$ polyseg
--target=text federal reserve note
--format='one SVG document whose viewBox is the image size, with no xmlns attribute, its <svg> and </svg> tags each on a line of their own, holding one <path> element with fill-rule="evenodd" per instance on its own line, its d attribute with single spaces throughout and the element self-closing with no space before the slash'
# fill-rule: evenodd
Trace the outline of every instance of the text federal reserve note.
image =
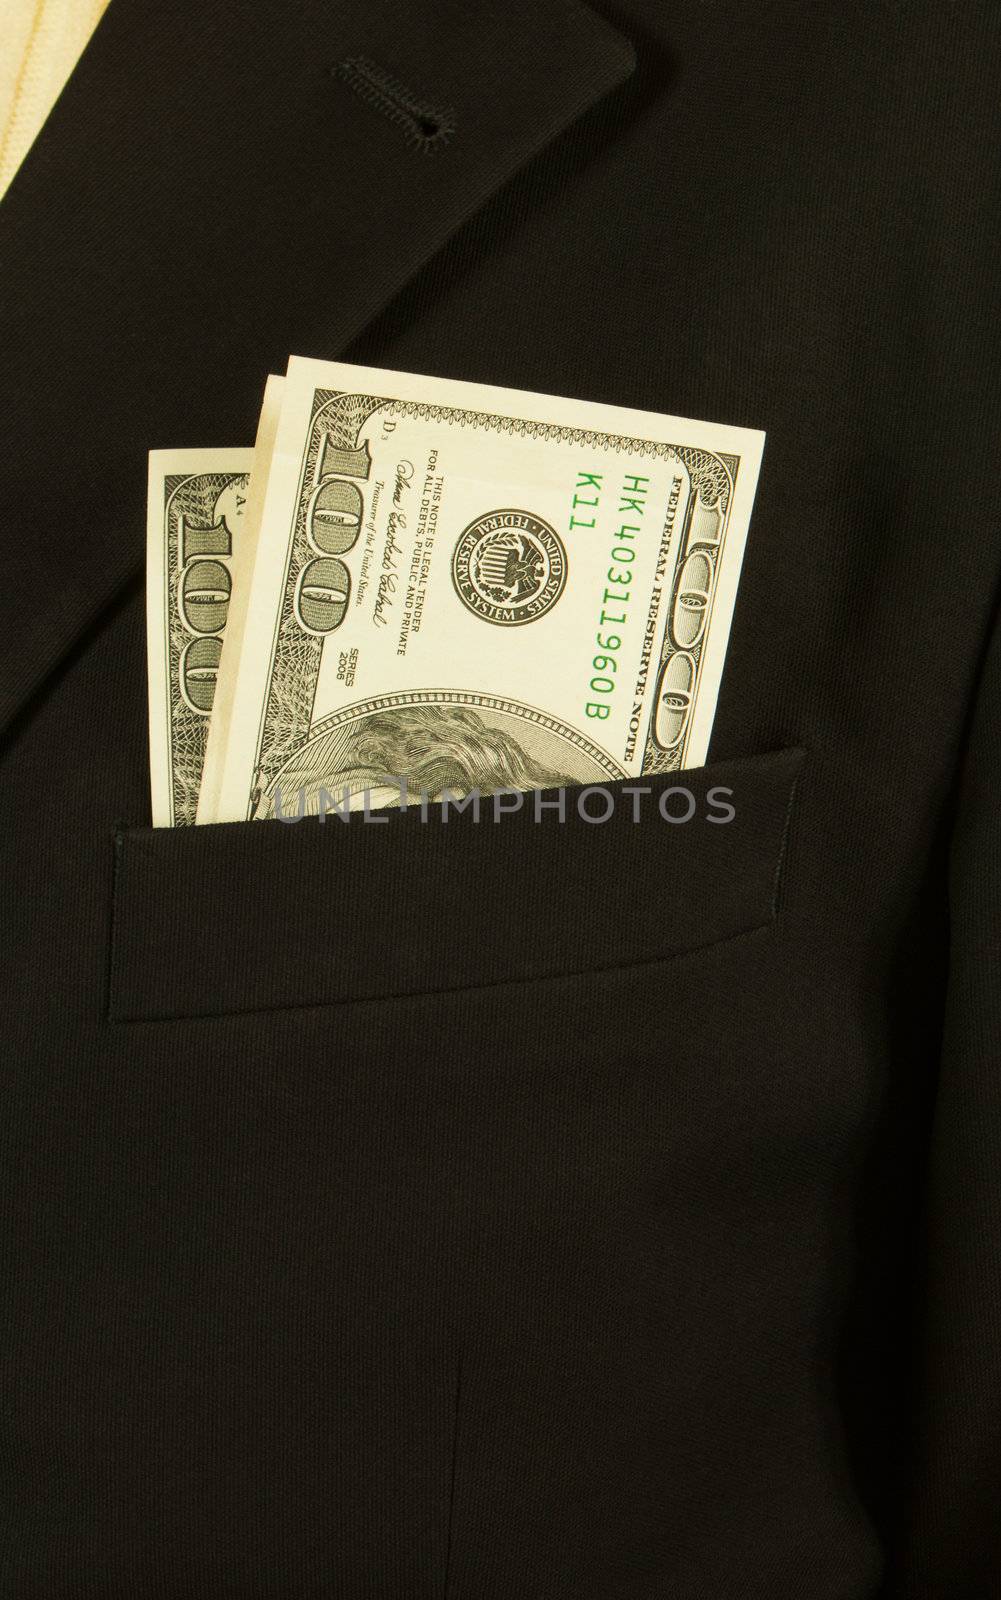
<svg viewBox="0 0 1001 1600">
<path fill-rule="evenodd" d="M 372 806 L 399 803 L 399 786 L 430 796 L 598 782 L 701 764 L 707 749 L 764 438 L 758 431 L 462 382 L 293 358 L 289 365 L 252 581 L 216 818 L 263 818 L 304 805 L 311 813 L 368 790 Z"/>
<path fill-rule="evenodd" d="M 239 543 L 252 453 L 249 449 L 152 450 L 149 459 L 147 548 L 147 617 L 152 825 L 165 826 L 194 823 L 225 627 L 232 588 L 233 558 Z"/>
</svg>

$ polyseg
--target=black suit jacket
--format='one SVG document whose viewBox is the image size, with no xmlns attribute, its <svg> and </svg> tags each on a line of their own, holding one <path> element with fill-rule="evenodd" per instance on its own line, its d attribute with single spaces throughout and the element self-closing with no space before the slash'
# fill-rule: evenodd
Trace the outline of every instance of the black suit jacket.
<svg viewBox="0 0 1001 1600">
<path fill-rule="evenodd" d="M 0 631 L 3 1081 L 2 1593 L 14 1597 L 445 1597 L 449 1600 L 982 1600 L 1000 1593 L 1001 1021 L 1001 645 L 990 642 L 998 592 L 998 17 L 994 4 L 517 0 L 116 0 L 0 208 Z M 733 825 L 638 823 L 437 827 L 393 814 L 385 827 L 150 829 L 142 563 L 147 448 L 251 442 L 264 377 L 293 350 L 765 428 L 767 441 L 708 764 L 691 782 L 733 787 Z"/>
</svg>

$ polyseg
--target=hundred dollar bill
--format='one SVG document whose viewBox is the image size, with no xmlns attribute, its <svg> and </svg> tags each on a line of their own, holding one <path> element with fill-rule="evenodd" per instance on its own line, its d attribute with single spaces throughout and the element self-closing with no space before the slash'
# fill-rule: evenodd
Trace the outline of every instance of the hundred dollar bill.
<svg viewBox="0 0 1001 1600">
<path fill-rule="evenodd" d="M 239 547 L 252 452 L 248 449 L 151 450 L 149 458 L 147 545 L 147 618 L 152 819 L 155 827 L 194 823 L 232 584 L 233 558 Z"/>
<path fill-rule="evenodd" d="M 216 802 L 223 772 L 227 740 L 236 688 L 238 664 L 247 610 L 253 568 L 282 399 L 284 378 L 272 374 L 267 380 L 252 456 L 249 481 L 238 543 L 232 563 L 233 592 L 230 604 L 209 729 L 196 818 L 200 822 L 213 821 L 216 815 Z"/>
<path fill-rule="evenodd" d="M 414 797 L 596 783 L 701 764 L 705 760 L 764 440 L 760 431 L 464 382 L 295 358 L 289 364 L 250 592 L 215 817 L 228 820 L 325 809 L 368 791 L 371 806 L 398 804 L 402 784 Z"/>
</svg>

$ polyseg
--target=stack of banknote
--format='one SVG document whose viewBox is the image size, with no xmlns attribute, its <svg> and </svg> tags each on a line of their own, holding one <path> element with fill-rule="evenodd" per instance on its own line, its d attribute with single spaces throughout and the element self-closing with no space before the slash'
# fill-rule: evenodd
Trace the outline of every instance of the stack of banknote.
<svg viewBox="0 0 1001 1600">
<path fill-rule="evenodd" d="M 150 452 L 147 577 L 152 815 L 156 826 L 271 818 L 554 786 L 593 785 L 701 765 L 708 746 L 765 435 L 753 430 L 529 392 L 293 357 L 284 377 L 268 377 L 254 447 Z"/>
</svg>

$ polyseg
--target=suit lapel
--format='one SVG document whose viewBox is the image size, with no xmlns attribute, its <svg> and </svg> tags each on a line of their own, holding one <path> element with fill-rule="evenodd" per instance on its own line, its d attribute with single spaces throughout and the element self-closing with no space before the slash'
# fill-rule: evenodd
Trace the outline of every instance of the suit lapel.
<svg viewBox="0 0 1001 1600">
<path fill-rule="evenodd" d="M 503 8 L 469 6 L 466 0 L 298 1 L 290 6 L 178 0 L 152 11 L 140 0 L 114 0 L 48 122 L 0 206 L 0 418 L 0 726 L 5 726 L 143 561 L 147 448 L 250 441 L 266 372 L 283 369 L 289 351 L 335 357 L 468 216 L 526 160 L 633 69 L 629 45 L 576 0 L 507 0 Z"/>
</svg>

